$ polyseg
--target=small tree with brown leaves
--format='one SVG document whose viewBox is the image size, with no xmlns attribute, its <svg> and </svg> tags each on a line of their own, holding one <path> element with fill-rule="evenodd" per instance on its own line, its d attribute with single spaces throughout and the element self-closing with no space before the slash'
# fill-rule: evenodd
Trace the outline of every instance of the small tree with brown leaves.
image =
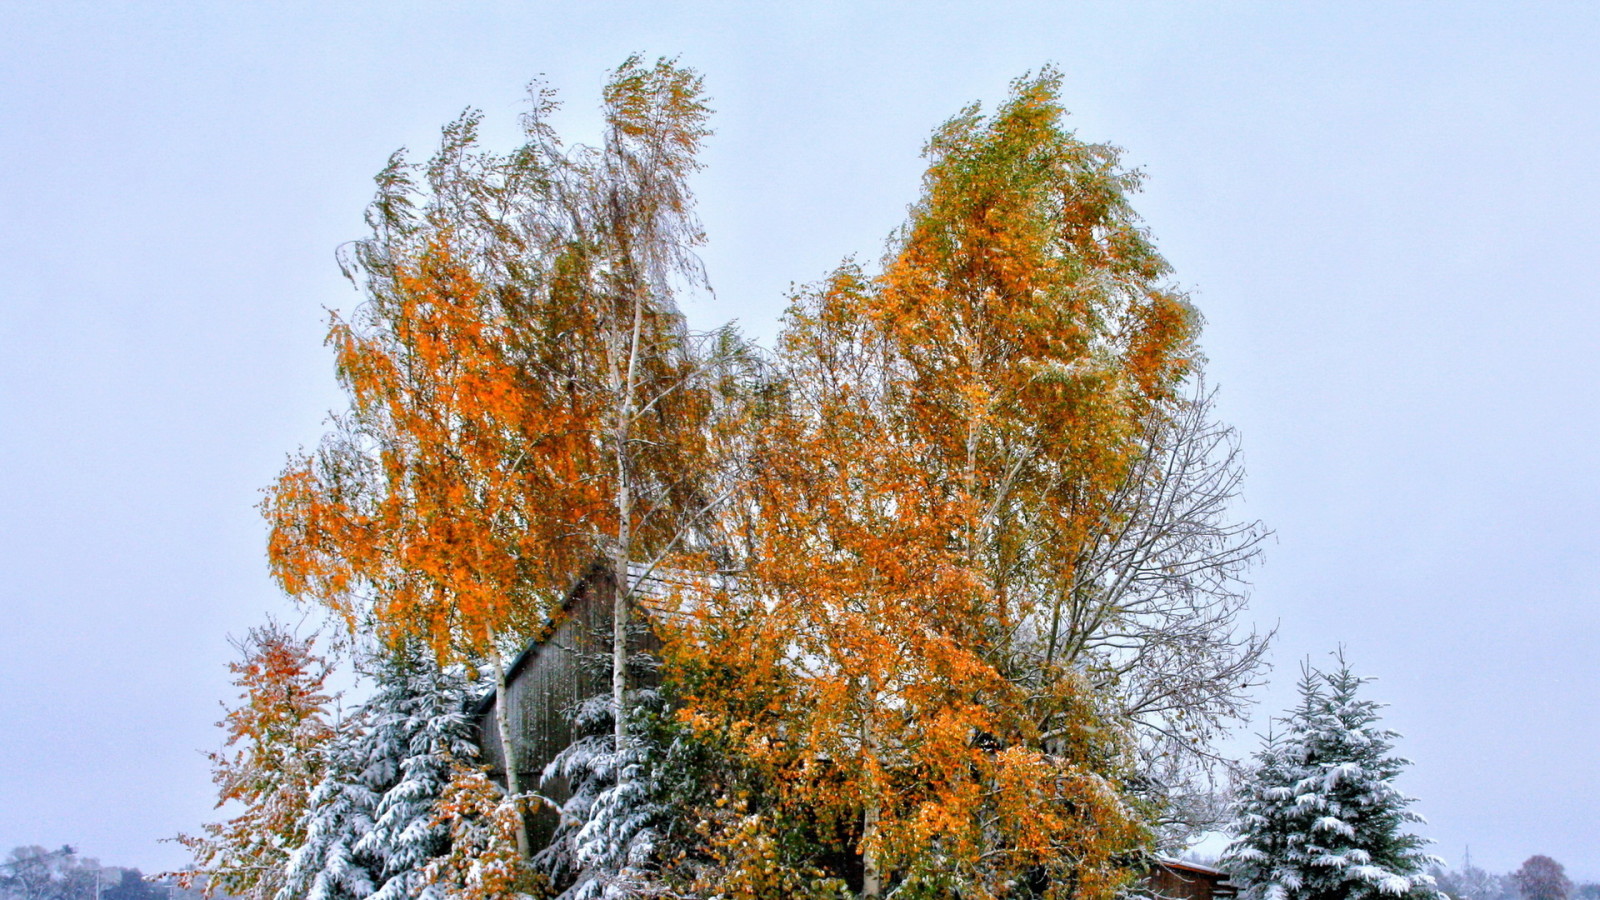
<svg viewBox="0 0 1600 900">
<path fill-rule="evenodd" d="M 1572 885 L 1561 864 L 1548 856 L 1534 855 L 1525 861 L 1512 877 L 1522 900 L 1566 900 L 1572 895 Z"/>
<path fill-rule="evenodd" d="M 272 900 L 282 885 L 288 859 L 305 839 L 305 819 L 309 798 L 326 765 L 324 753 L 334 733 L 327 716 L 332 699 L 323 688 L 329 672 L 326 662 L 313 652 L 313 638 L 301 639 L 278 623 L 251 628 L 244 639 L 234 642 L 241 658 L 230 665 L 241 702 L 218 723 L 226 732 L 224 750 L 209 754 L 218 791 L 218 809 L 238 807 L 238 814 L 222 822 L 205 825 L 201 835 L 180 835 L 176 840 L 193 853 L 192 867 L 173 873 L 182 886 L 254 900 Z"/>
</svg>

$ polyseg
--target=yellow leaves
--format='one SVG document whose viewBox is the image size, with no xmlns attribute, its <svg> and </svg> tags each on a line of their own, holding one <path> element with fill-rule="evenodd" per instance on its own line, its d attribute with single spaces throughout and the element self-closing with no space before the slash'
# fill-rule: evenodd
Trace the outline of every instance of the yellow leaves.
<svg viewBox="0 0 1600 900">
<path fill-rule="evenodd" d="M 721 804 L 696 826 L 710 858 L 700 874 L 690 882 L 688 895 L 726 900 L 801 900 L 805 898 L 844 898 L 849 896 L 842 879 L 831 878 L 816 866 L 792 861 L 784 851 L 774 823 L 769 817 L 749 811 L 747 804 L 741 800 Z"/>
</svg>

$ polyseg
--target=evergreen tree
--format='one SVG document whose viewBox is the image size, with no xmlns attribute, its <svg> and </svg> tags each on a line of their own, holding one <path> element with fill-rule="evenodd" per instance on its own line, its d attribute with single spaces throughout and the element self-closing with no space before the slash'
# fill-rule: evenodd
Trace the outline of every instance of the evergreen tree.
<svg viewBox="0 0 1600 900">
<path fill-rule="evenodd" d="M 377 691 L 348 722 L 330 752 L 326 775 L 313 793 L 307 818 L 306 841 L 290 861 L 287 883 L 277 900 L 399 900 L 419 895 L 426 882 L 424 871 L 429 861 L 449 850 L 449 825 L 438 817 L 438 805 L 459 764 L 477 756 L 470 723 L 465 711 L 470 687 L 465 677 L 453 669 L 439 669 L 427 654 L 400 648 L 379 661 Z"/>
<path fill-rule="evenodd" d="M 647 878 L 658 825 L 667 812 L 653 797 L 653 767 L 648 766 L 648 758 L 655 755 L 641 730 L 650 701 L 638 695 L 651 692 L 630 692 L 634 711 L 642 715 L 630 717 L 630 740 L 619 750 L 609 727 L 612 723 L 610 694 L 584 701 L 574 713 L 575 724 L 587 733 L 557 755 L 544 772 L 545 781 L 558 777 L 570 784 L 571 796 L 561 807 L 559 824 L 550 844 L 535 857 L 535 865 L 558 885 L 570 885 L 562 895 L 563 900 L 588 900 L 627 895 Z"/>
<path fill-rule="evenodd" d="M 1406 830 L 1409 824 L 1423 821 L 1393 782 L 1409 761 L 1391 754 L 1398 734 L 1379 725 L 1380 703 L 1356 696 L 1365 679 L 1354 675 L 1340 653 L 1336 670 L 1326 674 L 1307 667 L 1300 683 L 1301 703 L 1285 721 L 1286 733 L 1280 741 L 1271 739 L 1260 753 L 1238 809 L 1234 840 L 1224 861 L 1245 887 L 1244 900 L 1363 900 L 1385 896 L 1429 900 L 1442 897 L 1428 869 L 1440 861 L 1421 850 L 1428 841 Z"/>
<path fill-rule="evenodd" d="M 377 794 L 366 779 L 367 733 L 363 708 L 342 723 L 340 733 L 329 748 L 323 777 L 312 791 L 305 817 L 305 840 L 289 858 L 283 884 L 275 900 L 362 900 L 373 892 L 375 879 L 371 861 L 357 852 L 356 846 L 370 832 Z"/>
<path fill-rule="evenodd" d="M 565 888 L 561 900 L 592 900 L 639 895 L 658 880 L 660 841 L 673 828 L 675 811 L 669 796 L 671 780 L 696 776 L 666 759 L 674 737 L 669 706 L 658 687 L 631 689 L 628 694 L 628 739 L 619 747 L 615 739 L 614 701 L 610 692 L 589 697 L 568 711 L 577 739 L 548 763 L 541 780 L 547 784 L 558 778 L 565 783 L 571 795 L 560 807 L 558 824 L 549 844 L 534 857 L 534 867 L 559 888 Z M 634 653 L 630 660 L 630 681 L 654 681 L 647 672 L 657 665 L 647 654 Z M 605 658 L 584 661 L 595 667 L 610 666 L 610 654 Z"/>
<path fill-rule="evenodd" d="M 459 763 L 474 760 L 478 752 L 466 707 L 471 692 L 468 680 L 457 668 L 437 668 L 429 657 L 418 653 L 397 655 L 387 663 L 391 671 L 372 703 L 377 719 L 374 729 L 374 779 L 388 785 L 375 804 L 371 829 L 357 848 L 372 859 L 382 881 L 372 900 L 402 900 L 416 895 L 424 881 L 423 872 L 429 860 L 449 850 L 449 825 L 439 819 L 438 805 Z"/>
<path fill-rule="evenodd" d="M 1290 857 L 1289 846 L 1295 831 L 1294 796 L 1284 738 L 1270 727 L 1262 748 L 1254 755 L 1255 765 L 1250 779 L 1244 784 L 1236 801 L 1234 831 L 1237 838 L 1230 849 L 1229 866 L 1232 877 L 1248 885 L 1277 883 L 1294 876 L 1280 867 Z"/>
</svg>

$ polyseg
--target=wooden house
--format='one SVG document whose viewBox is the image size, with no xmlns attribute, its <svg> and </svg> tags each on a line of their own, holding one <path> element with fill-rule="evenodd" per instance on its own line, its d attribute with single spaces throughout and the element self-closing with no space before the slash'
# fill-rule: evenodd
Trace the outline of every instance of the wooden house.
<svg viewBox="0 0 1600 900">
<path fill-rule="evenodd" d="M 611 691 L 610 651 L 616 580 L 609 566 L 598 562 L 570 591 L 546 628 L 511 663 L 505 672 L 507 724 L 516 746 L 514 763 L 523 789 L 539 788 L 545 767 L 577 737 L 569 712 L 581 701 Z M 496 723 L 496 708 L 502 699 L 492 692 L 479 703 L 475 711 L 481 759 L 496 782 L 504 786 L 507 761 Z M 555 812 L 545 807 L 530 819 L 530 839 L 535 848 L 546 844 L 556 824 Z M 571 796 L 559 778 L 544 783 L 541 793 L 560 804 Z M 641 629 L 634 639 L 634 652 L 654 652 L 660 644 L 647 629 Z M 637 591 L 648 602 L 651 591 Z"/>
</svg>

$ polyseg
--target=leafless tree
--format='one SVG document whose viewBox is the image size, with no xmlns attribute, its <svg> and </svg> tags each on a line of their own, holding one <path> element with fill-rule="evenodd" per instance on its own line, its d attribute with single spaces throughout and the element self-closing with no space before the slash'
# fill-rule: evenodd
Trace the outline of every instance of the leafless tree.
<svg viewBox="0 0 1600 900">
<path fill-rule="evenodd" d="M 1263 655 L 1272 634 L 1246 629 L 1240 620 L 1248 599 L 1247 575 L 1269 533 L 1260 522 L 1235 518 L 1244 471 L 1237 431 L 1215 418 L 1215 392 L 1197 377 L 1188 396 L 1160 410 L 1147 421 L 1141 454 L 1110 505 L 1102 526 L 1085 544 L 1076 562 L 1074 586 L 1050 612 L 1052 620 L 1041 632 L 1041 642 L 1056 659 L 1080 670 L 1134 727 L 1143 791 L 1159 801 L 1165 817 L 1158 825 L 1166 843 L 1216 823 L 1225 807 L 1217 798 L 1228 762 L 1215 749 L 1216 740 L 1245 715 L 1251 688 L 1260 682 L 1265 666 Z"/>
<path fill-rule="evenodd" d="M 1513 900 L 1517 894 L 1509 876 L 1488 872 L 1473 864 L 1469 847 L 1465 852 L 1459 869 L 1451 870 L 1435 867 L 1434 875 L 1439 889 L 1456 900 Z"/>
<path fill-rule="evenodd" d="M 15 847 L 9 854 L 9 859 L 0 864 L 0 896 L 8 900 L 93 900 L 96 894 L 97 879 L 101 877 L 101 867 L 94 859 L 80 859 L 72 847 L 64 846 L 53 851 L 37 846 Z"/>
</svg>

